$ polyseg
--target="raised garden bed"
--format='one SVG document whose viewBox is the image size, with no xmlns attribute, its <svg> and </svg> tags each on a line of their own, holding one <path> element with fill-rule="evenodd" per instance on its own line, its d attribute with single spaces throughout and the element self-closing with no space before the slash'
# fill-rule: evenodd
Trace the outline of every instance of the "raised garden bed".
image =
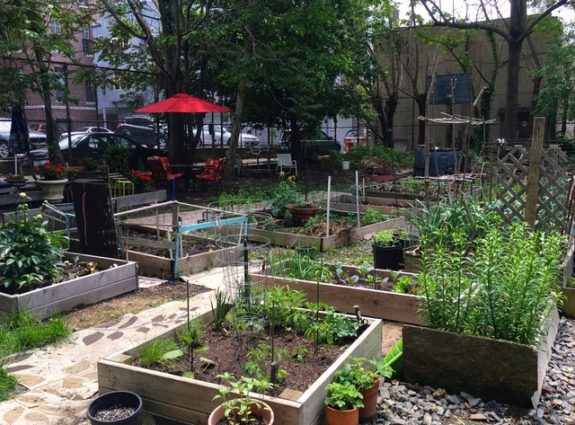
<svg viewBox="0 0 575 425">
<path fill-rule="evenodd" d="M 259 227 L 250 228 L 249 236 L 263 237 L 269 239 L 272 245 L 289 247 L 298 246 L 312 247 L 320 251 L 325 251 L 334 247 L 350 244 L 360 239 L 369 234 L 375 233 L 381 230 L 401 228 L 405 226 L 406 222 L 404 217 L 398 217 L 381 222 L 359 227 L 342 227 L 337 231 L 326 237 L 323 231 L 325 226 L 322 226 L 318 236 L 298 233 L 293 232 L 294 229 L 285 228 L 271 229 Z"/>
<path fill-rule="evenodd" d="M 359 209 L 360 213 L 365 213 L 370 208 L 375 208 L 389 215 L 397 215 L 403 211 L 413 206 L 413 202 L 409 200 L 367 196 L 359 196 Z M 348 194 L 339 194 L 331 198 L 331 208 L 337 211 L 356 212 L 355 196 Z"/>
<path fill-rule="evenodd" d="M 319 295 L 320 301 L 334 307 L 338 311 L 346 313 L 355 313 L 354 306 L 358 305 L 363 315 L 380 319 L 389 320 L 418 325 L 423 324 L 423 320 L 419 313 L 420 304 L 423 297 L 405 293 L 393 292 L 389 289 L 374 289 L 367 286 L 357 286 L 329 283 L 318 283 L 313 281 L 275 276 L 262 273 L 251 273 L 248 278 L 262 287 L 286 286 L 291 289 L 303 292 L 309 301 L 315 301 Z M 383 270 L 374 270 L 375 274 L 381 278 L 392 278 L 393 273 Z M 352 274 L 357 273 L 360 268 L 352 266 L 345 266 L 346 270 Z M 397 273 L 397 277 L 406 276 L 417 280 L 417 276 L 409 273 Z"/>
<path fill-rule="evenodd" d="M 65 254 L 65 258 L 71 261 L 77 258 L 81 261 L 97 263 L 99 271 L 56 284 L 32 290 L 22 294 L 11 295 L 0 293 L 0 314 L 10 314 L 14 312 L 27 312 L 40 319 L 48 318 L 52 315 L 69 311 L 79 306 L 88 305 L 136 290 L 138 287 L 137 266 L 134 262 L 80 254 L 69 252 Z"/>
<path fill-rule="evenodd" d="M 176 277 L 196 273 L 214 267 L 223 265 L 235 252 L 239 253 L 239 247 L 230 244 L 230 248 L 222 248 L 212 239 L 198 235 L 187 234 L 182 236 L 182 250 L 179 260 L 179 273 L 174 277 L 174 257 L 169 255 L 175 251 L 177 242 L 164 239 L 156 240 L 156 230 L 147 226 L 130 225 L 119 238 L 124 247 L 129 247 L 125 251 L 126 259 L 138 262 L 141 274 L 165 278 Z M 160 235 L 165 237 L 165 230 L 160 230 Z"/>
<path fill-rule="evenodd" d="M 575 244 L 571 244 L 568 249 L 563 265 L 563 278 L 562 283 L 563 303 L 561 307 L 561 311 L 568 316 L 575 317 L 575 286 L 571 286 L 574 266 Z"/>
<path fill-rule="evenodd" d="M 542 335 L 538 348 L 513 342 L 459 334 L 423 327 L 407 325 L 403 327 L 403 370 L 405 381 L 442 388 L 452 393 L 466 392 L 486 400 L 493 399 L 522 406 L 536 407 L 540 396 L 547 365 L 551 356 L 551 350 L 557 331 L 559 320 L 557 310 L 553 308 L 542 329 Z"/>
<path fill-rule="evenodd" d="M 132 391 L 140 395 L 144 402 L 144 410 L 154 414 L 171 418 L 188 423 L 206 423 L 210 412 L 219 404 L 218 400 L 214 401 L 213 397 L 218 394 L 220 385 L 132 365 L 137 354 L 145 347 L 158 340 L 173 337 L 185 324 L 170 329 L 161 335 L 141 345 L 114 355 L 102 360 L 98 363 L 98 371 L 99 391 L 103 393 L 119 389 Z M 351 356 L 359 356 L 369 358 L 379 358 L 381 354 L 381 320 L 369 319 L 367 328 L 304 392 L 286 390 L 279 397 L 263 396 L 264 401 L 268 403 L 274 411 L 276 420 L 275 425 L 314 425 L 323 423 L 324 402 L 327 384 L 331 382 L 333 375 L 347 360 Z M 212 312 L 200 316 L 200 320 L 209 321 L 212 317 Z"/>
</svg>

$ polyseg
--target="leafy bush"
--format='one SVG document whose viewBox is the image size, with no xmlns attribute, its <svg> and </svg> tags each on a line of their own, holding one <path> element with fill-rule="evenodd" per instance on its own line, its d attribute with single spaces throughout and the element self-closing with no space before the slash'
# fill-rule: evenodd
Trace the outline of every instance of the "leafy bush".
<svg viewBox="0 0 575 425">
<path fill-rule="evenodd" d="M 349 152 L 347 153 L 347 157 L 354 162 L 358 162 L 365 158 L 373 158 L 383 163 L 397 165 L 412 166 L 414 162 L 414 156 L 412 152 L 399 152 L 394 150 L 394 149 L 381 146 L 376 146 L 372 148 L 362 145 L 358 145 Z"/>
<path fill-rule="evenodd" d="M 333 382 L 326 386 L 328 394 L 325 400 L 325 403 L 332 408 L 340 410 L 349 410 L 363 407 L 363 396 L 353 384 L 348 382 L 344 383 Z"/>
<path fill-rule="evenodd" d="M 288 179 L 280 182 L 275 189 L 274 198 L 272 199 L 271 212 L 274 217 L 284 218 L 287 210 L 286 207 L 289 204 L 298 204 L 303 202 L 304 198 L 297 188 L 294 180 L 288 178 Z"/>
<path fill-rule="evenodd" d="M 112 144 L 107 146 L 103 154 L 103 160 L 105 164 L 109 167 L 109 171 L 124 174 L 128 173 L 129 169 L 129 152 L 127 147 L 117 144 Z"/>
<path fill-rule="evenodd" d="M 6 223 L 0 225 L 0 276 L 2 276 L 3 288 L 0 288 L 3 292 L 12 293 L 25 292 L 38 285 L 57 276 L 61 270 L 63 250 L 67 242 L 64 232 L 49 232 L 41 215 L 31 217 L 28 212 L 28 205 L 23 202 L 18 205 L 15 215 Z M 27 196 L 21 192 L 20 197 L 22 202 Z"/>
<path fill-rule="evenodd" d="M 423 271 L 420 275 L 420 285 L 425 298 L 424 311 L 426 321 L 434 328 L 492 338 L 503 339 L 531 345 L 537 343 L 541 326 L 547 315 L 549 309 L 559 298 L 561 265 L 565 243 L 564 238 L 556 234 L 546 235 L 541 232 L 531 232 L 525 224 L 517 224 L 502 230 L 495 228 L 488 230 L 485 235 L 475 241 L 473 258 L 468 258 L 464 249 L 449 252 L 440 246 L 424 259 Z"/>
<path fill-rule="evenodd" d="M 361 217 L 361 224 L 364 226 L 376 223 L 387 220 L 388 216 L 380 210 L 376 208 L 369 207 L 366 211 Z"/>
</svg>

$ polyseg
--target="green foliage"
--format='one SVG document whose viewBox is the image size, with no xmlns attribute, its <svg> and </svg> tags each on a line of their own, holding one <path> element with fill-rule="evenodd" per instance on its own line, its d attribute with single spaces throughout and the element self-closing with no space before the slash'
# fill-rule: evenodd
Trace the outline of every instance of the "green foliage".
<svg viewBox="0 0 575 425">
<path fill-rule="evenodd" d="M 418 231 L 422 247 L 426 249 L 433 249 L 437 246 L 443 246 L 447 249 L 460 249 L 478 237 L 482 237 L 490 229 L 499 227 L 501 223 L 501 218 L 494 203 L 484 204 L 475 200 L 458 197 L 437 204 L 427 209 L 422 203 L 418 215 L 410 218 L 411 223 Z"/>
<path fill-rule="evenodd" d="M 393 291 L 399 293 L 411 293 L 414 285 L 414 283 L 410 277 L 406 276 L 401 276 L 396 282 L 393 287 Z"/>
<path fill-rule="evenodd" d="M 17 385 L 17 381 L 15 377 L 9 374 L 0 366 L 0 402 L 8 399 L 11 393 L 15 390 Z"/>
<path fill-rule="evenodd" d="M 289 204 L 297 204 L 303 202 L 304 199 L 302 194 L 298 190 L 294 181 L 288 178 L 288 179 L 281 181 L 277 186 L 274 192 L 274 197 L 271 204 L 271 212 L 274 217 L 284 218 L 287 210 L 286 207 Z"/>
<path fill-rule="evenodd" d="M 382 163 L 397 165 L 412 166 L 414 162 L 414 158 L 413 153 L 404 153 L 396 151 L 391 148 L 380 146 L 376 146 L 372 148 L 363 145 L 359 145 L 355 147 L 347 154 L 349 159 L 354 162 L 359 162 L 365 158 L 372 158 L 377 160 Z"/>
<path fill-rule="evenodd" d="M 309 349 L 305 347 L 301 346 L 296 348 L 295 348 L 292 354 L 292 357 L 298 362 L 302 363 L 306 360 L 305 359 L 309 353 Z"/>
<path fill-rule="evenodd" d="M 53 318 L 43 322 L 36 319 L 28 313 L 16 313 L 8 318 L 0 322 L 0 349 L 0 359 L 11 354 L 34 348 L 41 347 L 64 338 L 70 335 L 71 329 L 66 325 L 64 321 L 58 318 Z"/>
<path fill-rule="evenodd" d="M 375 368 L 378 374 L 386 378 L 391 378 L 395 373 L 400 372 L 401 365 L 402 361 L 403 351 L 403 340 L 399 339 L 385 356 L 379 360 L 372 359 L 370 362 Z M 395 366 L 395 370 L 394 370 L 393 366 Z"/>
<path fill-rule="evenodd" d="M 330 311 L 319 321 L 314 321 L 305 331 L 305 336 L 319 343 L 331 345 L 356 337 L 361 325 L 360 321 Z"/>
<path fill-rule="evenodd" d="M 340 410 L 349 410 L 363 407 L 363 397 L 361 393 L 352 383 L 348 382 L 343 383 L 333 382 L 326 386 L 328 393 L 325 402 L 330 407 Z"/>
<path fill-rule="evenodd" d="M 141 350 L 139 354 L 140 363 L 145 367 L 162 363 L 170 363 L 180 356 L 175 357 L 171 355 L 179 349 L 176 343 L 173 339 L 160 339 L 153 342 Z"/>
<path fill-rule="evenodd" d="M 31 217 L 28 212 L 28 205 L 23 202 L 18 205 L 15 215 L 6 223 L 0 225 L 0 273 L 2 277 L 3 291 L 8 293 L 25 292 L 34 286 L 57 276 L 62 268 L 62 261 L 63 249 L 67 243 L 67 239 L 62 231 L 56 232 L 49 232 L 41 215 Z M 20 193 L 20 199 L 24 200 L 26 194 Z"/>
<path fill-rule="evenodd" d="M 222 329 L 224 325 L 226 318 L 227 313 L 229 309 L 229 300 L 227 295 L 224 291 L 217 289 L 215 295 L 216 304 L 215 307 L 210 299 L 212 309 L 214 330 L 218 331 Z"/>
<path fill-rule="evenodd" d="M 103 154 L 103 161 L 109 168 L 110 172 L 125 174 L 129 172 L 129 153 L 127 147 L 119 144 L 109 144 L 106 148 Z"/>
<path fill-rule="evenodd" d="M 347 363 L 339 370 L 338 370 L 334 376 L 334 382 L 341 383 L 341 384 L 348 383 L 353 384 L 355 388 L 361 391 L 371 388 L 372 386 L 379 376 L 377 373 L 363 366 L 368 360 L 361 358 L 351 358 L 349 363 Z"/>
<path fill-rule="evenodd" d="M 364 226 L 384 221 L 388 219 L 387 215 L 377 208 L 369 207 L 366 211 L 361 217 L 361 222 L 362 226 Z"/>
<path fill-rule="evenodd" d="M 423 309 L 427 323 L 434 328 L 492 338 L 503 339 L 531 345 L 536 344 L 542 323 L 551 305 L 559 299 L 559 277 L 565 240 L 556 234 L 546 235 L 540 232 L 532 232 L 523 224 L 517 224 L 503 230 L 495 228 L 488 230 L 485 235 L 475 241 L 473 258 L 468 258 L 463 249 L 449 252 L 441 247 L 436 247 L 433 253 L 425 255 L 420 280 L 421 291 L 425 298 Z"/>
<path fill-rule="evenodd" d="M 398 245 L 398 241 L 395 238 L 393 230 L 381 230 L 374 235 L 373 242 L 374 246 L 385 247 L 389 247 Z"/>
<path fill-rule="evenodd" d="M 264 343 L 262 343 L 255 347 L 249 350 L 246 355 L 246 359 L 247 359 L 242 368 L 245 373 L 250 376 L 262 380 L 266 380 L 269 376 L 268 367 L 271 365 L 272 361 L 280 365 L 289 359 L 291 356 L 288 350 L 281 350 L 276 349 L 274 359 L 271 358 L 271 345 Z M 283 369 L 279 368 L 276 375 L 277 382 L 283 381 L 287 375 L 287 372 Z"/>
<path fill-rule="evenodd" d="M 246 377 L 242 377 L 238 380 L 228 372 L 221 374 L 217 376 L 229 386 L 227 387 L 218 388 L 219 394 L 214 397 L 214 400 L 222 398 L 225 400 L 223 404 L 225 417 L 230 425 L 251 424 L 257 425 L 261 423 L 259 419 L 252 413 L 252 409 L 262 407 L 260 403 L 249 394 L 253 391 L 263 394 L 273 389 L 273 385 L 268 381 Z M 229 398 L 233 393 L 237 393 L 240 398 Z"/>
<path fill-rule="evenodd" d="M 334 275 L 330 268 L 321 262 L 313 258 L 306 253 L 289 251 L 284 258 L 271 263 L 271 273 L 275 275 L 313 281 L 328 282 L 334 280 Z"/>
</svg>

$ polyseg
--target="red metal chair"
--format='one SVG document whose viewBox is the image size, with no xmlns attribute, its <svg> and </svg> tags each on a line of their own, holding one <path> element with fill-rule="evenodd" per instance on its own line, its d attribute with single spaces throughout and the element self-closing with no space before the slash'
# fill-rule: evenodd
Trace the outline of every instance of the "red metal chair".
<svg viewBox="0 0 575 425">
<path fill-rule="evenodd" d="M 223 174 L 224 170 L 225 158 L 213 159 L 209 158 L 206 162 L 203 170 L 195 175 L 194 180 L 198 180 L 202 182 L 202 184 L 206 182 L 210 182 L 215 183 L 221 185 L 223 180 Z"/>
<path fill-rule="evenodd" d="M 170 165 L 169 161 L 167 157 L 153 156 L 147 158 L 147 161 L 152 173 L 152 178 L 157 182 L 165 182 L 171 184 L 172 200 L 176 200 L 176 179 L 182 177 L 182 173 L 174 173 L 170 171 Z"/>
</svg>

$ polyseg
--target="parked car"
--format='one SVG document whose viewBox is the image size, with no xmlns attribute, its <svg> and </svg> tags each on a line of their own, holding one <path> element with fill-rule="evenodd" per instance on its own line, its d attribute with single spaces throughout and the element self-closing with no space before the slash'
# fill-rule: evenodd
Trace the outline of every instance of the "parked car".
<svg viewBox="0 0 575 425">
<path fill-rule="evenodd" d="M 158 135 L 156 122 L 151 118 L 143 116 L 131 116 L 125 118 L 123 123 L 119 124 L 115 132 L 115 133 L 127 136 L 133 140 L 150 147 L 156 147 L 159 139 L 160 147 L 165 147 L 165 130 L 163 126 L 160 126 L 159 134 Z"/>
<path fill-rule="evenodd" d="M 64 159 L 72 165 L 76 165 L 85 157 L 89 157 L 96 160 L 101 160 L 107 147 L 111 145 L 118 145 L 125 146 L 128 150 L 128 161 L 131 168 L 147 167 L 147 157 L 157 155 L 166 155 L 165 151 L 153 148 L 124 136 L 113 133 L 84 133 L 70 136 L 70 140 L 67 135 L 62 137 L 58 143 Z M 32 153 L 35 165 L 48 160 L 48 153 L 47 149 L 39 149 L 30 152 Z M 72 161 L 70 161 L 69 148 L 70 141 L 72 145 Z"/>
<path fill-rule="evenodd" d="M 10 149 L 9 140 L 11 125 L 11 119 L 4 119 L 0 121 L 0 158 L 6 158 L 11 155 Z M 41 132 L 33 131 L 29 131 L 29 146 L 30 150 L 37 149 L 47 148 L 46 141 L 46 134 Z M 26 153 L 18 151 L 15 153 Z"/>
<path fill-rule="evenodd" d="M 315 134 L 313 138 L 305 139 L 301 141 L 301 148 L 305 150 L 306 155 L 309 157 L 327 155 L 332 151 L 336 151 L 341 152 L 342 148 L 341 144 L 331 136 L 327 135 L 324 131 L 320 130 Z M 289 131 L 284 131 L 280 139 L 280 150 L 287 150 L 291 149 L 291 135 Z"/>
<path fill-rule="evenodd" d="M 258 137 L 246 132 L 241 132 L 238 139 L 239 147 L 248 147 L 258 145 L 260 141 Z M 210 131 L 210 124 L 205 124 L 203 127 L 203 132 L 202 136 L 204 145 L 211 146 L 212 144 L 212 135 Z M 216 146 L 219 145 L 222 138 L 222 124 L 213 123 L 213 130 Z M 231 138 L 231 129 L 229 126 L 223 125 L 223 144 L 228 146 Z"/>
</svg>

